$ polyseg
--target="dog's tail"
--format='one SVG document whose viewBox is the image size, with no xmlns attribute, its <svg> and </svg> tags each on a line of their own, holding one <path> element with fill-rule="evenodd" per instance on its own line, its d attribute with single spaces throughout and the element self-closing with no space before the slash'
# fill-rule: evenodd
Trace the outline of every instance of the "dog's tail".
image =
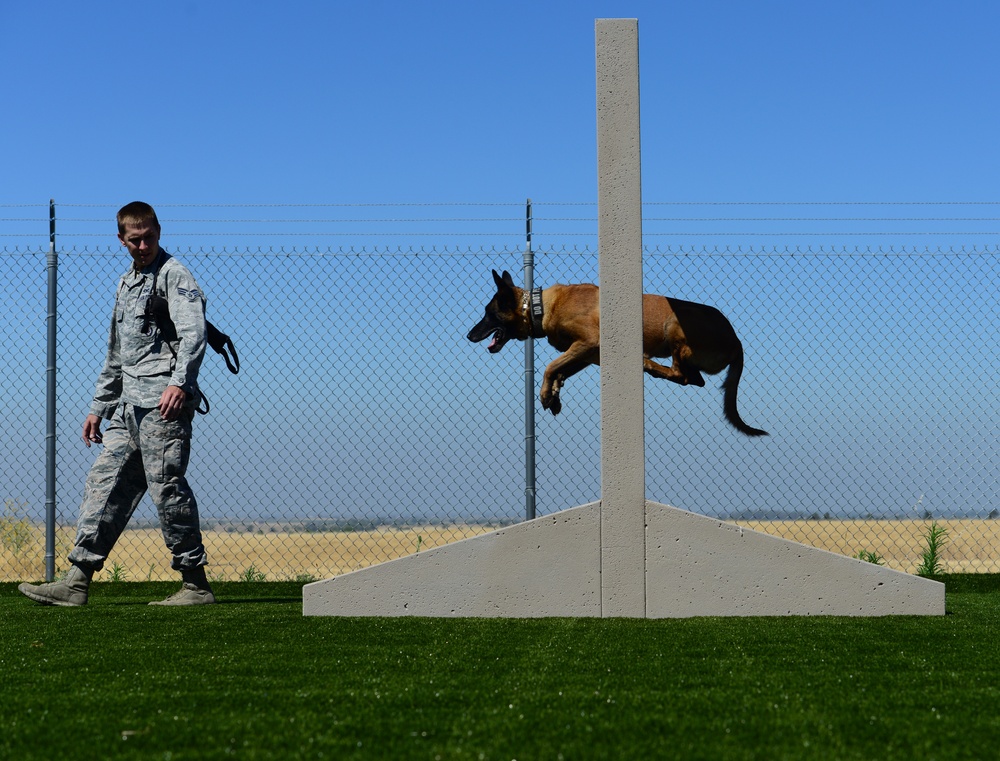
<svg viewBox="0 0 1000 761">
<path fill-rule="evenodd" d="M 729 366 L 728 372 L 723 384 L 724 394 L 724 416 L 737 430 L 749 436 L 760 436 L 769 435 L 766 431 L 754 428 L 745 423 L 740 416 L 737 407 L 737 392 L 744 365 L 744 358 L 742 346 L 738 345 L 737 350 Z"/>
</svg>

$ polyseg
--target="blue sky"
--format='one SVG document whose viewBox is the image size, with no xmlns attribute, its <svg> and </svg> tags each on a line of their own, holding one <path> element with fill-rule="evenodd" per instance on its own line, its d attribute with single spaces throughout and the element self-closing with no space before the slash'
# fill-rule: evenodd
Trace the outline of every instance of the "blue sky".
<svg viewBox="0 0 1000 761">
<path fill-rule="evenodd" d="M 632 16 L 639 19 L 644 201 L 968 201 L 994 200 L 1000 163 L 995 36 L 1000 24 L 1000 5 L 984 0 L 914 1 L 614 2 L 338 2 L 71 2 L 6 2 L 0 5 L 3 104 L 1 204 L 108 203 L 144 198 L 156 203 L 379 203 L 573 201 L 596 200 L 594 19 Z"/>
<path fill-rule="evenodd" d="M 60 203 L 60 231 L 75 225 L 89 232 L 83 248 L 119 251 L 112 236 L 114 209 L 138 197 L 159 208 L 167 250 L 183 254 L 182 244 L 217 251 L 232 242 L 218 235 L 227 217 L 271 216 L 282 204 L 323 217 L 341 213 L 304 205 L 371 204 L 510 204 L 507 237 L 479 239 L 478 246 L 511 253 L 465 262 L 473 270 L 435 283 L 435 292 L 447 294 L 451 330 L 441 333 L 442 355 L 491 377 L 462 393 L 505 388 L 505 401 L 520 404 L 518 350 L 495 359 L 463 339 L 490 292 L 490 266 L 517 268 L 523 242 L 520 204 L 529 196 L 551 216 L 597 213 L 554 204 L 597 200 L 594 19 L 632 16 L 639 21 L 644 201 L 648 203 L 751 202 L 1000 202 L 996 44 L 1000 5 L 991 1 L 681 2 L 303 2 L 9 2 L 0 3 L 3 117 L 0 121 L 0 219 L 35 218 L 0 222 L 0 246 L 45 246 L 47 199 Z M 984 357 L 948 352 L 948 368 L 926 372 L 936 315 L 913 297 L 935 284 L 918 257 L 892 293 L 890 319 L 913 312 L 931 325 L 886 352 L 885 374 L 859 384 L 839 332 L 866 331 L 871 303 L 882 302 L 877 268 L 869 281 L 835 269 L 861 304 L 844 317 L 834 309 L 843 293 L 825 293 L 809 262 L 797 264 L 799 304 L 819 296 L 831 310 L 820 339 L 793 358 L 795 332 L 767 331 L 769 309 L 785 295 L 778 286 L 765 303 L 742 300 L 738 273 L 688 271 L 677 262 L 652 273 L 651 289 L 720 305 L 742 328 L 755 355 L 745 394 L 747 420 L 774 429 L 772 471 L 793 473 L 797 438 L 836 418 L 833 397 L 818 398 L 809 382 L 786 383 L 830 352 L 835 379 L 843 407 L 862 417 L 900 385 L 928 392 L 907 408 L 933 412 L 948 423 L 927 426 L 931 442 L 947 427 L 957 444 L 947 449 L 959 464 L 997 414 L 977 373 L 996 364 L 991 320 L 971 320 L 959 339 L 986 350 Z M 985 206 L 811 207 L 652 207 L 646 215 L 977 216 L 987 219 L 896 224 L 948 230 L 1000 231 L 1000 203 Z M 254 335 L 239 313 L 247 285 L 210 256 L 197 275 L 210 293 L 210 316 L 242 336 L 241 350 L 254 357 Z M 81 399 L 64 402 L 67 432 L 59 440 L 79 454 L 79 415 L 91 391 L 97 358 L 69 353 L 86 367 L 60 369 L 60 381 Z M 995 319 L 994 256 L 956 283 L 983 299 L 962 314 Z M 122 258 L 92 284 L 67 256 L 59 281 L 103 306 Z M 539 257 L 538 281 L 593 277 L 562 257 Z M 38 301 L 42 271 L 30 261 L 30 273 L 9 289 Z M 708 435 L 727 436 L 718 419 L 718 395 L 704 395 Z M 923 489 L 902 477 L 890 481 L 908 510 Z M 212 386 L 219 409 L 244 388 L 225 377 Z M 897 238 L 824 238 L 823 245 L 896 245 Z M 800 483 L 814 484 L 827 458 L 808 453 Z M 829 434 L 818 432 L 862 460 L 852 431 Z M 931 445 L 888 460 L 918 468 Z M 268 369 L 269 334 L 259 336 L 257 369 Z M 954 251 L 966 237 L 915 240 Z M 211 215 L 215 226 L 183 227 L 181 217 Z M 975 508 L 988 513 L 996 496 L 987 483 Z M 283 241 L 247 235 L 239 243 L 255 249 Z M 680 392 L 657 387 L 665 416 Z M 544 419 L 555 442 L 573 425 Z M 646 223 L 647 245 L 674 244 Z M 36 331 L 45 313 L 40 300 L 26 320 Z M 996 251 L 998 236 L 979 233 L 973 241 Z M 887 223 L 850 221 L 838 225 L 878 230 Z M 720 245 L 764 242 L 733 233 Z M 321 332 L 327 327 L 310 311 L 302 322 Z M 758 224 L 788 230 L 800 224 L 780 219 Z M 593 408 L 578 406 L 584 424 L 598 420 Z M 538 372 L 553 351 L 538 348 Z M 372 305 L 363 300 L 351 314 L 363 316 Z M 396 245 L 377 235 L 363 245 Z M 771 382 L 789 395 L 768 398 Z M 421 237 L 416 246 L 454 242 Z M 253 360 L 239 384 L 253 382 Z M 933 509 L 954 509 L 949 496 Z"/>
</svg>

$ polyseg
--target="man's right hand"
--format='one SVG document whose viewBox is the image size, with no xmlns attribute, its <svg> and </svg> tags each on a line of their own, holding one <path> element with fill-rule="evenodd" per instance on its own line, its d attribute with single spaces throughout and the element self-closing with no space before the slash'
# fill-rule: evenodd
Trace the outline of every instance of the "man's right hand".
<svg viewBox="0 0 1000 761">
<path fill-rule="evenodd" d="M 100 428 L 102 419 L 94 414 L 89 414 L 84 422 L 82 437 L 88 449 L 92 443 L 102 443 L 103 439 Z"/>
</svg>

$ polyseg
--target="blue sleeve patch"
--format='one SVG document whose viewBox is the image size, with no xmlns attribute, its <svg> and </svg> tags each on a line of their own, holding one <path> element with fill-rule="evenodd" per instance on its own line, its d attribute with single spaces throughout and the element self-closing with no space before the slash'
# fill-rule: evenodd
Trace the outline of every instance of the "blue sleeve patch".
<svg viewBox="0 0 1000 761">
<path fill-rule="evenodd" d="M 197 289 L 190 289 L 178 288 L 178 293 L 190 301 L 194 301 L 199 299 L 203 299 L 203 294 Z"/>
</svg>

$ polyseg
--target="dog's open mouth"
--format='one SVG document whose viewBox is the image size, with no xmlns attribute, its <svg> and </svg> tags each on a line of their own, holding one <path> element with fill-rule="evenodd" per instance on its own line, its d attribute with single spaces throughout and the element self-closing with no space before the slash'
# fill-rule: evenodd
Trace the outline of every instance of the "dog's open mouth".
<svg viewBox="0 0 1000 761">
<path fill-rule="evenodd" d="M 491 340 L 487 348 L 490 353 L 495 353 L 499 351 L 507 341 L 505 333 L 502 329 L 498 328 L 494 332 Z"/>
</svg>

